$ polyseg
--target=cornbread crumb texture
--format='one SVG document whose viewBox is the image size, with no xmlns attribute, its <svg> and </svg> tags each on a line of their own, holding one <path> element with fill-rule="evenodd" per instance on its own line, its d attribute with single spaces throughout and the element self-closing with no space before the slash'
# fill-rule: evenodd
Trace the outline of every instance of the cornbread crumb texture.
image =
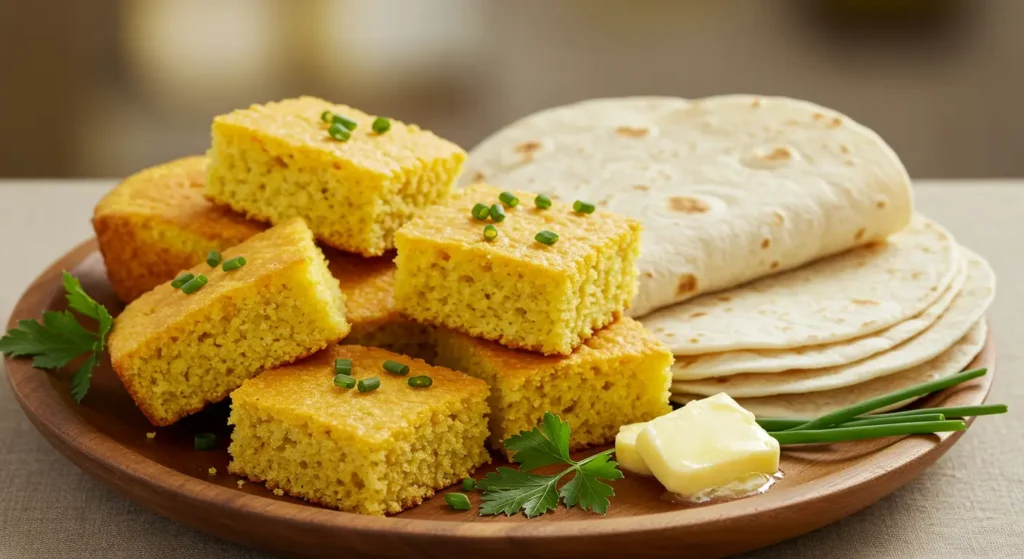
<svg viewBox="0 0 1024 559">
<path fill-rule="evenodd" d="M 221 250 L 239 243 L 264 229 L 263 225 L 248 221 L 244 217 L 211 203 L 203 197 L 207 159 L 199 156 L 180 159 L 144 170 L 127 178 L 108 193 L 95 208 L 92 220 L 111 284 L 120 299 L 128 303 L 163 282 L 171 279 L 180 271 L 191 267 L 202 261 L 210 250 Z"/>
<path fill-rule="evenodd" d="M 499 444 L 510 436 L 537 426 L 548 411 L 569 422 L 572 429 L 571 448 L 575 449 L 612 442 L 621 425 L 646 421 L 672 411 L 668 401 L 673 355 L 637 322 L 628 318 L 622 318 L 594 335 L 570 356 L 547 356 L 508 348 L 446 329 L 439 329 L 437 335 L 438 364 L 473 375 L 486 381 L 490 387 L 490 445 L 505 451 Z"/>
<path fill-rule="evenodd" d="M 418 504 L 438 490 L 457 482 L 490 459 L 486 449 L 488 384 L 478 379 L 381 349 L 337 345 L 300 362 L 276 369 L 246 381 L 232 396 L 230 424 L 235 425 L 229 450 L 232 458 L 228 471 L 316 503 L 346 511 L 374 515 L 392 514 Z M 333 385 L 335 359 L 352 359 L 352 375 L 359 379 L 379 377 L 381 387 L 367 394 Z M 411 367 L 408 376 L 393 375 L 381 369 L 386 360 L 399 361 Z M 408 377 L 430 375 L 434 384 L 428 388 L 408 387 Z"/>
<path fill-rule="evenodd" d="M 214 118 L 206 195 L 219 204 L 227 205 L 255 219 L 276 223 L 292 217 L 303 217 L 324 244 L 366 256 L 380 255 L 393 246 L 393 233 L 422 208 L 447 198 L 467 156 L 460 147 L 416 126 L 394 121 L 389 132 L 380 135 L 372 131 L 374 116 L 344 105 L 337 105 L 312 97 L 302 97 L 231 112 Z M 320 115 L 325 111 L 332 111 L 358 123 L 348 141 L 332 140 Z"/>
<path fill-rule="evenodd" d="M 514 347 L 545 353 L 567 355 L 598 330 L 619 317 L 636 293 L 637 275 L 635 264 L 639 251 L 641 225 L 634 220 L 601 210 L 591 214 L 574 213 L 570 204 L 555 202 L 549 210 L 534 208 L 535 193 L 514 191 L 520 202 L 516 208 L 505 208 L 507 217 L 496 225 L 499 236 L 490 243 L 482 238 L 485 222 L 474 219 L 470 212 L 475 203 L 496 204 L 501 188 L 478 184 L 453 196 L 447 203 L 429 209 L 402 228 L 394 237 L 398 253 L 394 300 L 397 310 L 420 322 L 442 326 Z M 550 247 L 534 240 L 535 235 L 543 229 L 558 233 L 560 240 Z"/>
<path fill-rule="evenodd" d="M 222 253 L 225 260 L 244 255 L 248 264 L 230 273 L 203 263 L 189 270 L 196 275 L 205 274 L 209 283 L 190 296 L 164 283 L 129 304 L 117 319 L 108 344 L 113 367 L 143 413 L 155 425 L 167 425 L 224 398 L 244 380 L 266 369 L 307 356 L 343 338 L 348 332 L 344 298 L 308 228 L 299 220 L 290 221 L 262 233 Z"/>
<path fill-rule="evenodd" d="M 352 326 L 351 332 L 346 338 L 346 344 L 385 348 L 396 353 L 412 356 L 432 362 L 434 354 L 434 330 L 432 326 L 417 323 L 402 316 L 395 310 L 392 298 L 394 287 L 395 268 L 392 254 L 371 258 L 365 258 L 327 248 L 325 252 L 331 273 L 338 279 L 342 292 L 346 295 L 347 318 Z"/>
</svg>

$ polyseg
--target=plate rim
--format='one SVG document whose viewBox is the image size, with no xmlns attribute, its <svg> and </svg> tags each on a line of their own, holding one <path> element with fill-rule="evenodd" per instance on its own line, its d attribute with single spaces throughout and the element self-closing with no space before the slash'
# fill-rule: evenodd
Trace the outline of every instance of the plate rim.
<svg viewBox="0 0 1024 559">
<path fill-rule="evenodd" d="M 96 471 L 96 467 L 109 470 L 112 475 L 127 477 L 155 495 L 183 497 L 218 514 L 233 515 L 239 518 L 256 516 L 282 523 L 298 523 L 306 528 L 329 529 L 338 534 L 358 533 L 362 536 L 404 536 L 486 541 L 543 540 L 629 534 L 635 536 L 701 528 L 708 525 L 735 522 L 764 513 L 781 513 L 791 507 L 808 506 L 817 501 L 838 498 L 868 483 L 903 475 L 906 468 L 916 468 L 912 474 L 858 509 L 864 508 L 911 480 L 946 452 L 967 430 L 924 437 L 903 437 L 871 454 L 877 459 L 903 455 L 882 472 L 872 472 L 869 468 L 836 479 L 836 473 L 826 475 L 786 491 L 769 492 L 754 499 L 745 499 L 714 505 L 716 515 L 697 514 L 703 507 L 617 518 L 572 519 L 532 523 L 512 522 L 474 522 L 370 516 L 344 512 L 313 505 L 279 501 L 226 488 L 177 471 L 124 447 L 76 414 L 53 390 L 47 374 L 33 368 L 29 359 L 4 357 L 5 372 L 16 400 L 37 430 L 59 451 L 79 467 L 131 499 L 153 510 L 154 504 L 126 493 L 119 484 Z M 60 287 L 59 276 L 63 269 L 71 269 L 99 251 L 95 237 L 75 246 L 47 267 L 19 297 L 6 324 L 12 329 L 19 318 L 40 316 L 44 307 L 34 300 L 48 301 Z M 990 373 L 979 379 L 980 402 L 987 400 L 995 373 L 996 353 L 993 332 L 989 329 L 984 347 L 968 367 L 987 366 Z M 158 513 L 221 537 L 228 537 L 158 509 Z M 903 454 L 902 447 L 923 442 L 927 445 Z M 781 534 L 777 541 L 793 536 Z M 814 526 L 821 527 L 835 519 Z"/>
</svg>

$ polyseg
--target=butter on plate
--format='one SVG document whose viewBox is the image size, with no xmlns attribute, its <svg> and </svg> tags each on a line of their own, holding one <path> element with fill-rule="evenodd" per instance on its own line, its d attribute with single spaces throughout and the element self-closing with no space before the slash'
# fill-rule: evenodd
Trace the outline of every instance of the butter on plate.
<svg viewBox="0 0 1024 559">
<path fill-rule="evenodd" d="M 616 440 L 617 461 L 626 469 L 641 474 L 652 475 L 670 491 L 690 500 L 701 501 L 720 496 L 736 497 L 754 492 L 769 482 L 778 469 L 780 454 L 779 443 L 756 423 L 754 415 L 743 408 L 724 392 L 710 397 L 690 402 L 684 407 L 646 423 L 623 426 Z"/>
</svg>

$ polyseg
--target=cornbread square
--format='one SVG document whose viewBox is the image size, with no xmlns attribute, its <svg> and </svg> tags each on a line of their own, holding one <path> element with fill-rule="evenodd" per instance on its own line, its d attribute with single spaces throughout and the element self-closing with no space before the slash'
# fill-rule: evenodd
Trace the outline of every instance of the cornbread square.
<svg viewBox="0 0 1024 559">
<path fill-rule="evenodd" d="M 155 425 L 167 425 L 224 398 L 245 380 L 267 369 L 305 357 L 342 339 L 350 329 L 345 317 L 345 300 L 307 226 L 298 218 L 269 229 L 222 253 L 225 261 L 243 255 L 248 262 L 239 269 L 227 272 L 221 267 L 210 268 L 205 262 L 189 270 L 195 275 L 205 274 L 209 283 L 190 295 L 165 283 L 135 300 L 117 317 L 109 341 L 109 351 L 114 369 L 144 415 Z"/>
<path fill-rule="evenodd" d="M 302 97 L 236 111 L 214 118 L 206 195 L 216 203 L 226 205 L 255 219 L 275 223 L 294 217 L 303 217 L 321 242 L 332 247 L 369 256 L 381 255 L 393 246 L 393 233 L 422 208 L 447 198 L 467 156 L 460 147 L 416 126 L 391 120 L 391 130 L 379 135 L 371 129 L 375 117 L 353 108 L 310 97 Z M 358 123 L 347 142 L 331 138 L 320 114 L 329 110 Z"/>
<path fill-rule="evenodd" d="M 209 251 L 226 249 L 247 239 L 266 228 L 262 224 L 249 221 L 229 210 L 210 203 L 203 195 L 207 161 L 205 157 L 187 157 L 146 169 L 127 178 L 108 193 L 95 208 L 92 221 L 106 266 L 108 278 L 115 292 L 122 301 L 129 302 L 163 282 L 170 281 L 181 271 L 204 261 Z"/>
<path fill-rule="evenodd" d="M 347 345 L 332 347 L 306 360 L 268 372 L 246 382 L 233 393 L 229 424 L 234 426 L 229 452 L 232 457 L 228 471 L 316 503 L 345 511 L 373 515 L 393 514 L 419 504 L 439 490 L 469 476 L 474 469 L 490 460 L 484 443 L 487 437 L 487 384 L 480 380 L 381 349 Z M 354 378 L 378 377 L 380 387 L 365 393 L 333 385 L 335 359 L 351 359 Z M 410 366 L 407 377 L 384 372 L 382 364 L 390 359 Z M 434 384 L 426 388 L 409 387 L 408 378 L 421 375 L 430 376 Z"/>
<path fill-rule="evenodd" d="M 514 191 L 520 201 L 517 207 L 504 209 L 508 217 L 495 225 L 499 233 L 492 242 L 483 238 L 485 223 L 472 217 L 471 210 L 476 203 L 498 204 L 500 188 L 480 184 L 466 189 L 441 206 L 430 209 L 408 223 L 395 235 L 397 272 L 394 299 L 397 310 L 418 321 L 458 330 L 473 336 L 497 341 L 506 346 L 553 354 L 568 355 L 595 332 L 622 315 L 637 291 L 637 271 L 635 263 L 639 254 L 641 225 L 636 221 L 601 209 L 592 214 L 576 213 L 569 204 L 556 202 L 547 210 L 534 207 L 535 193 Z M 554 231 L 561 238 L 550 247 L 535 240 L 535 235 L 542 230 Z"/>
<path fill-rule="evenodd" d="M 638 322 L 624 317 L 596 333 L 570 356 L 549 356 L 513 349 L 446 329 L 437 329 L 437 363 L 485 380 L 490 387 L 490 442 L 493 447 L 507 453 L 501 443 L 511 436 L 538 426 L 546 412 L 554 413 L 569 423 L 572 429 L 570 447 L 576 449 L 613 442 L 621 425 L 646 421 L 670 412 L 669 395 L 673 357 L 670 351 Z"/>
<path fill-rule="evenodd" d="M 420 324 L 404 317 L 395 310 L 392 298 L 394 286 L 395 266 L 393 262 L 393 254 L 381 257 L 367 258 L 328 249 L 325 253 L 331 273 L 338 279 L 342 292 L 346 295 L 347 319 L 353 328 L 345 340 L 346 344 L 385 348 L 394 352 L 432 362 L 434 355 L 434 328 L 429 325 Z"/>
</svg>

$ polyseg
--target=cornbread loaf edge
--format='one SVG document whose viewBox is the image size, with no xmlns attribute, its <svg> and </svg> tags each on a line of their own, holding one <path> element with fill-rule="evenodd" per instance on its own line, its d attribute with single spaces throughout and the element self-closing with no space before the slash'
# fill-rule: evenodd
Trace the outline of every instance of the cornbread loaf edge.
<svg viewBox="0 0 1024 559">
<path fill-rule="evenodd" d="M 108 343 L 113 368 L 144 415 L 155 425 L 165 426 L 224 398 L 245 380 L 266 369 L 303 358 L 344 338 L 351 328 L 345 319 L 345 301 L 336 281 L 330 274 L 323 255 L 305 224 L 298 218 L 270 229 L 224 252 L 224 260 L 244 255 L 248 264 L 236 270 L 226 272 L 203 263 L 191 269 L 192 274 L 208 276 L 208 284 L 190 295 L 165 283 L 129 304 L 116 320 Z"/>
<path fill-rule="evenodd" d="M 416 505 L 472 473 L 475 468 L 491 460 L 486 448 L 488 385 L 479 379 L 377 348 L 344 345 L 332 347 L 305 360 L 267 372 L 242 384 L 233 394 L 229 424 L 233 425 L 229 471 L 324 506 L 369 515 L 393 514 Z M 378 377 L 381 385 L 375 391 L 363 393 L 333 385 L 335 360 L 340 358 L 352 360 L 352 376 L 357 378 Z M 382 371 L 381 365 L 390 359 L 410 366 L 409 375 L 401 376 Z M 408 378 L 419 375 L 431 376 L 434 384 L 426 389 L 408 386 Z"/>
<path fill-rule="evenodd" d="M 492 242 L 483 238 L 484 225 L 494 220 L 479 221 L 470 214 L 474 204 L 499 204 L 500 187 L 477 185 L 461 191 L 444 204 L 432 207 L 412 220 L 397 232 L 394 240 L 398 249 L 394 301 L 398 311 L 420 322 L 449 328 L 509 346 L 549 354 L 568 355 L 595 332 L 620 317 L 636 293 L 641 227 L 637 221 L 600 209 L 591 214 L 575 212 L 570 203 L 556 201 L 548 210 L 534 207 L 534 192 L 512 191 L 519 198 L 518 206 L 505 208 L 506 218 L 493 224 L 500 234 Z M 546 245 L 534 240 L 537 232 L 550 229 L 561 237 L 554 245 Z"/>
<path fill-rule="evenodd" d="M 179 159 L 141 171 L 128 177 L 109 192 L 96 206 L 92 220 L 111 285 L 120 299 L 127 303 L 164 282 L 173 279 L 177 273 L 203 261 L 210 250 L 222 250 L 239 243 L 264 229 L 262 224 L 249 221 L 227 209 L 213 205 L 204 198 L 206 158 L 197 156 Z"/>
<path fill-rule="evenodd" d="M 485 380 L 491 388 L 489 426 L 491 446 L 507 454 L 502 442 L 510 436 L 537 426 L 546 412 L 554 413 L 569 423 L 572 429 L 570 447 L 578 449 L 612 442 L 621 425 L 651 420 L 670 411 L 669 394 L 673 357 L 668 349 L 638 322 L 624 317 L 598 332 L 569 356 L 548 356 L 509 348 L 447 329 L 437 330 L 437 363 Z"/>
<path fill-rule="evenodd" d="M 213 202 L 231 207 L 253 219 L 274 223 L 294 217 L 303 217 L 323 244 L 368 256 L 378 256 L 393 247 L 393 233 L 421 209 L 448 197 L 467 157 L 460 147 L 416 126 L 392 120 L 390 130 L 382 135 L 372 131 L 374 116 L 344 105 L 337 105 L 310 96 L 253 106 L 214 118 L 206 194 Z M 328 124 L 321 119 L 323 111 L 331 111 L 357 123 L 348 140 L 337 140 L 328 135 Z"/>
</svg>

